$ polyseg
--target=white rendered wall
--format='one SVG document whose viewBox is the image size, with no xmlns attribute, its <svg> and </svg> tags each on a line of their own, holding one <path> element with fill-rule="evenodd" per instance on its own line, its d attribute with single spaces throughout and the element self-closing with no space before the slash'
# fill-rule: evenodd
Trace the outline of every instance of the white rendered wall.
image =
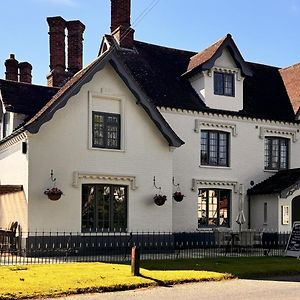
<svg viewBox="0 0 300 300">
<path fill-rule="evenodd" d="M 251 208 L 251 228 L 254 229 L 259 230 L 276 231 L 280 231 L 279 225 L 281 216 L 280 215 L 278 196 L 278 194 L 270 194 L 268 195 L 255 195 L 251 196 L 250 200 Z M 267 203 L 267 222 L 264 222 L 264 203 Z"/>
<path fill-rule="evenodd" d="M 197 226 L 197 188 L 215 188 L 228 189 L 232 190 L 232 199 L 231 228 L 237 231 L 238 225 L 235 221 L 239 211 L 239 184 L 243 185 L 244 210 L 247 221 L 242 227 L 247 229 L 248 217 L 248 205 L 246 192 L 250 185 L 251 180 L 256 184 L 276 173 L 264 170 L 264 136 L 277 136 L 289 138 L 290 142 L 290 157 L 292 157 L 290 164 L 290 168 L 300 167 L 300 161 L 295 158 L 300 150 L 297 130 L 297 126 L 279 123 L 256 120 L 253 121 L 235 117 L 225 117 L 220 115 L 212 116 L 200 113 L 174 111 L 167 109 L 161 109 L 162 114 L 179 136 L 185 141 L 185 145 L 179 148 L 174 151 L 174 173 L 175 181 L 180 183 L 181 189 L 186 196 L 182 202 L 173 204 L 173 227 L 175 231 L 196 230 Z M 220 130 L 230 133 L 230 167 L 200 166 L 200 135 L 201 129 L 205 130 Z M 198 183 L 194 191 L 191 190 L 193 179 L 197 179 Z M 198 132 L 195 132 L 196 122 L 198 125 Z M 276 133 L 278 129 L 281 129 L 281 134 Z M 235 181 L 236 185 L 232 185 Z"/>
<path fill-rule="evenodd" d="M 243 109 L 243 82 L 244 78 L 240 75 L 240 71 L 234 61 L 234 60 L 227 49 L 224 49 L 222 55 L 216 60 L 213 68 L 209 70 L 196 75 L 189 80 L 192 86 L 204 102 L 209 108 L 216 109 L 234 111 L 238 111 Z M 215 95 L 214 92 L 214 71 L 221 72 L 226 72 L 234 74 L 234 80 L 235 92 L 234 97 L 229 96 Z"/>
<path fill-rule="evenodd" d="M 43 125 L 38 133 L 30 137 L 29 194 L 29 230 L 50 230 L 81 231 L 81 183 L 113 184 L 128 185 L 129 200 L 128 205 L 128 230 L 133 231 L 172 231 L 172 202 L 171 198 L 172 186 L 172 154 L 166 141 L 142 108 L 136 104 L 136 100 L 110 65 L 103 70 L 97 73 L 91 81 L 83 86 L 78 94 L 72 97 L 65 107 L 56 112 L 51 120 Z M 92 109 L 98 109 L 113 112 L 118 109 L 121 113 L 122 127 L 122 150 L 109 150 L 91 149 L 89 134 L 89 115 Z M 73 174 L 75 171 L 112 175 L 135 176 L 138 188 L 134 190 L 130 188 L 130 182 L 125 180 L 103 179 L 79 179 L 79 187 L 72 187 Z M 43 193 L 45 189 L 51 185 L 49 178 L 51 169 L 55 170 L 54 175 L 57 179 L 57 185 L 64 193 L 61 199 L 55 202 L 48 199 Z M 162 187 L 162 193 L 168 196 L 168 201 L 161 207 L 156 206 L 153 201 L 153 196 L 158 192 L 153 186 L 153 176 L 156 176 L 157 185 Z"/>
</svg>

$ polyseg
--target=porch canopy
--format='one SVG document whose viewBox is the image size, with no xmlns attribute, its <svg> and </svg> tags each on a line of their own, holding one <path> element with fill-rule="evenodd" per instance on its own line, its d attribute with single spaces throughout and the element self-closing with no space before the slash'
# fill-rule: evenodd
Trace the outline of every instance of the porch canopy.
<svg viewBox="0 0 300 300">
<path fill-rule="evenodd" d="M 300 186 L 300 168 L 293 169 L 283 170 L 277 172 L 277 173 L 265 180 L 248 189 L 247 194 L 250 195 L 258 195 L 275 194 L 279 194 L 280 198 L 286 198 L 292 195 L 295 191 L 299 190 Z"/>
</svg>

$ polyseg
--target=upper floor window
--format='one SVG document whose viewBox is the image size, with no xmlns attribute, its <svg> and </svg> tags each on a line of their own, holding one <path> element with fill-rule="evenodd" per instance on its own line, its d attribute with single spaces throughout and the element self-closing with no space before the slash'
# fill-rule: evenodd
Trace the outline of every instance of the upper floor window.
<svg viewBox="0 0 300 300">
<path fill-rule="evenodd" d="M 229 166 L 229 133 L 218 131 L 202 130 L 201 133 L 201 165 L 222 166 Z"/>
<path fill-rule="evenodd" d="M 234 86 L 234 74 L 223 73 L 219 72 L 214 72 L 214 94 L 219 95 L 229 96 L 233 96 L 235 95 Z"/>
<path fill-rule="evenodd" d="M 92 116 L 92 146 L 99 148 L 116 149 L 120 149 L 120 114 L 107 113 L 101 112 L 97 112 L 93 111 Z"/>
<path fill-rule="evenodd" d="M 212 189 L 199 189 L 198 194 L 198 227 L 207 226 L 219 226 L 230 227 L 230 218 L 229 220 L 230 212 L 230 198 L 231 192 L 230 190 Z"/>
<path fill-rule="evenodd" d="M 265 140 L 265 157 L 264 166 L 266 170 L 275 170 L 288 169 L 288 159 L 289 145 L 289 141 L 287 138 L 271 137 L 266 137 Z"/>
</svg>

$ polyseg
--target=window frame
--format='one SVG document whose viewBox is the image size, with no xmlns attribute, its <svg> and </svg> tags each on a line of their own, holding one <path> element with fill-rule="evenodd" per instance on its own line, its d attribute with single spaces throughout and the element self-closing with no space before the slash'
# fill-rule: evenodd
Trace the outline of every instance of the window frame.
<svg viewBox="0 0 300 300">
<path fill-rule="evenodd" d="M 234 73 L 230 73 L 214 71 L 213 81 L 214 95 L 225 96 L 231 97 L 235 97 L 235 75 Z M 228 78 L 230 78 L 231 82 L 231 86 L 230 87 L 231 91 L 232 92 L 228 93 L 227 90 L 229 87 L 226 88 L 226 83 Z M 219 81 L 220 79 L 221 81 L 221 82 Z"/>
<path fill-rule="evenodd" d="M 211 130 L 210 130 L 205 129 L 200 131 L 200 166 L 204 166 L 223 167 L 229 167 L 230 165 L 230 133 L 225 131 Z M 221 158 L 220 155 L 220 135 L 225 133 L 226 137 L 226 163 L 224 164 L 220 163 Z M 217 149 L 216 153 L 217 157 L 217 163 L 215 164 L 211 162 L 212 157 L 211 152 L 212 154 L 211 147 L 211 142 L 210 144 L 212 134 L 217 134 L 217 146 L 216 144 Z M 203 145 L 206 146 L 206 150 L 207 154 L 206 163 L 202 157 L 204 151 L 203 150 Z M 204 139 L 202 134 L 205 134 L 203 133 L 207 133 L 206 144 L 204 145 L 203 141 Z"/>
<path fill-rule="evenodd" d="M 128 222 L 128 185 L 106 184 L 99 184 L 88 183 L 82 184 L 81 201 L 81 232 L 95 232 L 99 231 L 108 232 L 127 232 Z M 125 194 L 125 212 L 124 214 L 126 226 L 123 228 L 114 228 L 113 225 L 115 217 L 114 212 L 114 188 L 124 188 Z M 92 213 L 94 218 L 94 223 L 92 227 L 84 227 L 84 191 L 85 187 L 89 188 L 90 187 L 95 187 L 95 193 L 93 205 L 93 209 Z M 102 202 L 97 201 L 100 193 L 100 189 L 105 187 L 109 187 L 109 196 L 108 219 L 108 227 L 98 227 L 97 224 L 105 222 L 99 218 L 99 214 L 97 214 L 97 210 Z"/>
<path fill-rule="evenodd" d="M 111 113 L 96 111 L 92 111 L 92 148 L 102 149 L 121 150 L 121 115 L 117 113 Z M 107 128 L 109 124 L 108 119 L 110 117 L 117 117 L 118 121 L 118 125 L 117 132 L 118 136 L 117 143 L 116 147 L 109 146 L 108 143 L 108 133 Z M 95 124 L 95 120 L 94 115 L 101 116 L 104 118 L 103 143 L 104 144 L 98 144 L 94 142 L 94 138 L 95 132 L 94 133 Z"/>
<path fill-rule="evenodd" d="M 289 158 L 290 144 L 290 140 L 289 138 L 273 136 L 266 136 L 264 142 L 264 169 L 267 170 L 271 170 L 275 171 L 280 170 L 285 170 L 289 169 L 289 164 L 290 156 Z M 273 141 L 277 141 L 278 143 L 278 149 L 277 153 L 278 159 L 276 167 L 273 167 L 273 162 L 274 164 L 273 157 L 274 159 L 273 150 L 274 152 L 273 145 Z M 285 168 L 281 167 L 282 163 L 282 158 L 281 154 L 282 148 L 284 146 L 286 147 L 285 160 L 286 167 Z M 282 144 L 284 141 L 285 145 Z"/>
<path fill-rule="evenodd" d="M 198 228 L 212 228 L 219 227 L 230 228 L 231 226 L 231 217 L 232 195 L 232 190 L 230 189 L 225 189 L 203 188 L 198 188 L 197 209 L 197 216 Z M 210 198 L 209 194 L 211 190 L 212 191 L 219 196 L 217 196 L 217 224 L 213 225 L 209 223 L 210 202 Z M 227 193 L 228 198 L 227 215 L 227 224 L 220 224 L 220 199 L 221 201 L 220 194 L 223 193 Z M 205 204 L 206 210 L 206 223 L 204 224 L 200 224 L 199 211 L 200 205 L 199 200 L 201 192 L 206 192 L 206 206 Z"/>
</svg>

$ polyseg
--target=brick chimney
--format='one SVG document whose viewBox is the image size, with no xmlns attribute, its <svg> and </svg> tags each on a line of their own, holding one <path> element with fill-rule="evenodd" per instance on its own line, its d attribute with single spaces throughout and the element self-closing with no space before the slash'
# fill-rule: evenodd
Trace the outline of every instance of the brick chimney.
<svg viewBox="0 0 300 300">
<path fill-rule="evenodd" d="M 134 31 L 131 27 L 131 0 L 111 0 L 111 30 L 112 34 L 122 48 L 133 48 L 134 36 Z"/>
<path fill-rule="evenodd" d="M 65 43 L 65 35 L 66 21 L 62 17 L 59 16 L 55 17 L 48 17 L 47 20 L 49 27 L 49 33 L 50 55 L 50 74 L 47 76 L 48 86 L 53 86 L 60 87 L 65 83 L 66 79 L 66 66 Z"/>
<path fill-rule="evenodd" d="M 10 54 L 10 58 L 5 61 L 6 72 L 5 73 L 5 79 L 7 80 L 18 81 L 18 67 L 19 63 L 18 62 L 15 58 L 15 56 L 14 54 Z"/>
<path fill-rule="evenodd" d="M 67 22 L 68 36 L 68 71 L 71 76 L 78 72 L 78 71 L 82 69 L 83 63 L 83 33 L 85 29 L 85 25 L 78 20 L 73 20 L 75 21 L 71 21 Z"/>
<path fill-rule="evenodd" d="M 31 84 L 32 82 L 32 74 L 31 76 L 32 69 L 32 65 L 30 63 L 26 62 L 22 62 L 18 64 L 19 68 L 19 76 L 20 82 L 28 83 Z"/>
</svg>

